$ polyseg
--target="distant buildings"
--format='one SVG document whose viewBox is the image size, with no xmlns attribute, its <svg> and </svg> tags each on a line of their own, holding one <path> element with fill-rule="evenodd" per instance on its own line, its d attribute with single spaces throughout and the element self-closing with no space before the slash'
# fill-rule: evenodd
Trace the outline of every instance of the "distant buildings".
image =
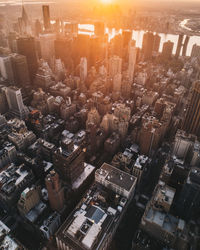
<svg viewBox="0 0 200 250">
<path fill-rule="evenodd" d="M 49 32 L 51 27 L 50 24 L 50 15 L 49 6 L 47 5 L 43 5 L 42 8 L 43 14 L 43 18 L 44 28 L 46 32 Z"/>
<path fill-rule="evenodd" d="M 165 42 L 163 45 L 162 54 L 163 58 L 168 59 L 170 59 L 172 55 L 174 44 L 173 42 L 169 41 Z"/>
</svg>

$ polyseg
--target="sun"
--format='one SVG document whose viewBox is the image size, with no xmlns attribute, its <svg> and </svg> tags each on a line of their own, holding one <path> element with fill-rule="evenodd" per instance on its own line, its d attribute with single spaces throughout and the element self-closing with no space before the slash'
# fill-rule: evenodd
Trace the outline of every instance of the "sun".
<svg viewBox="0 0 200 250">
<path fill-rule="evenodd" d="M 111 0 L 102 0 L 100 1 L 104 4 L 109 4 L 113 1 Z"/>
</svg>

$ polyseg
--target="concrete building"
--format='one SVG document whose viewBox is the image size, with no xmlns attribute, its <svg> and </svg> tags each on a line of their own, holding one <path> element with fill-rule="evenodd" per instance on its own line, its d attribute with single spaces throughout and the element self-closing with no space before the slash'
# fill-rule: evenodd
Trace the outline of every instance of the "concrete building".
<svg viewBox="0 0 200 250">
<path fill-rule="evenodd" d="M 54 43 L 56 39 L 56 35 L 52 33 L 52 34 L 50 33 L 48 34 L 40 34 L 39 38 L 41 50 L 41 55 L 43 59 L 51 65 L 53 57 L 54 57 L 55 53 L 55 48 Z"/>
<path fill-rule="evenodd" d="M 192 89 L 192 95 L 188 106 L 186 115 L 185 120 L 183 125 L 183 129 L 187 131 L 186 132 L 197 135 L 199 138 L 200 134 L 200 108 L 199 110 L 200 102 L 200 81 L 198 81 L 194 83 Z"/>
<path fill-rule="evenodd" d="M 168 41 L 163 44 L 162 54 L 163 58 L 168 59 L 170 59 L 172 55 L 173 51 L 174 43 L 170 41 Z"/>
<path fill-rule="evenodd" d="M 61 186 L 61 182 L 60 181 L 59 176 L 55 171 L 51 171 L 50 174 L 48 174 L 45 180 L 46 186 L 48 193 L 48 197 L 50 205 L 52 209 L 53 210 L 59 212 L 64 208 L 64 190 Z"/>
<path fill-rule="evenodd" d="M 82 250 L 91 249 L 107 249 L 113 238 L 119 224 L 129 204 L 130 198 L 133 197 L 136 183 L 136 178 L 129 175 L 109 165 L 104 163 L 100 169 L 96 171 L 95 178 L 95 183 L 83 198 L 73 212 L 61 226 L 56 234 L 57 249 L 84 249 Z M 113 199 L 112 206 L 109 200 L 109 190 L 113 192 Z M 75 236 L 79 234 L 79 238 Z"/>
<path fill-rule="evenodd" d="M 53 157 L 53 161 L 55 169 L 59 174 L 62 179 L 70 185 L 78 178 L 83 171 L 84 157 L 84 152 L 83 152 L 81 147 L 76 145 L 74 145 L 73 141 L 70 139 L 66 138 L 62 140 L 61 147 L 60 147 L 54 152 Z"/>
<path fill-rule="evenodd" d="M 44 235 L 46 239 L 47 238 L 49 240 L 51 236 L 55 235 L 54 234 L 57 230 L 61 223 L 61 219 L 59 213 L 55 212 L 52 214 L 45 220 L 40 228 L 40 229 Z"/>
<path fill-rule="evenodd" d="M 0 56 L 0 68 L 1 76 L 5 79 L 12 83 L 14 82 L 14 74 L 12 65 L 11 56 Z"/>
<path fill-rule="evenodd" d="M 21 192 L 29 185 L 33 184 L 34 177 L 31 170 L 27 168 L 23 165 L 21 165 L 18 167 L 13 164 L 10 164 L 5 170 L 0 173 L 0 183 L 1 187 L 0 194 L 1 207 L 6 210 L 12 210 L 13 206 L 16 204 L 20 197 Z"/>
<path fill-rule="evenodd" d="M 83 57 L 82 59 L 81 57 L 80 64 L 80 78 L 81 82 L 85 82 L 85 81 L 87 77 L 87 58 Z"/>
<path fill-rule="evenodd" d="M 10 113 L 15 116 L 21 119 L 24 119 L 28 114 L 28 110 L 27 108 L 24 104 L 22 98 L 21 90 L 19 88 L 15 87 L 7 87 L 6 90 L 6 95 L 9 108 Z"/>
<path fill-rule="evenodd" d="M 135 41 L 130 41 L 129 48 L 129 55 L 128 70 L 129 79 L 132 83 L 133 79 L 135 68 L 137 53 L 137 48 L 135 46 Z"/>
<path fill-rule="evenodd" d="M 28 212 L 40 202 L 41 196 L 41 190 L 40 186 L 32 186 L 31 188 L 27 188 L 22 192 L 17 206 L 19 211 L 21 215 L 25 216 Z"/>
<path fill-rule="evenodd" d="M 116 56 L 112 56 L 109 60 L 109 77 L 113 79 L 116 74 L 121 74 L 122 68 L 122 59 L 118 56 L 114 55 Z"/>
</svg>

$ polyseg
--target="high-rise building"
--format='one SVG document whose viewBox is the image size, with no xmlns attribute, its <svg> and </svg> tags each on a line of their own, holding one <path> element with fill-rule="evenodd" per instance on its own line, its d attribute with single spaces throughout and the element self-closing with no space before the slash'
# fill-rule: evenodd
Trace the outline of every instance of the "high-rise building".
<svg viewBox="0 0 200 250">
<path fill-rule="evenodd" d="M 199 58 L 200 56 L 200 46 L 199 46 L 196 44 L 194 44 L 192 49 L 191 56 L 192 57 L 194 57 Z"/>
<path fill-rule="evenodd" d="M 112 79 L 116 74 L 121 74 L 122 68 L 122 59 L 118 56 L 114 55 L 116 56 L 112 56 L 109 60 L 109 75 Z"/>
<path fill-rule="evenodd" d="M 90 189 L 77 206 L 72 213 L 60 227 L 56 234 L 56 238 L 57 248 L 61 250 L 68 249 L 75 249 L 84 250 L 89 249 L 93 250 L 100 249 L 98 250 L 108 249 L 118 227 L 127 209 L 134 194 L 137 180 L 136 178 L 108 164 L 104 163 L 95 173 L 95 184 Z"/>
<path fill-rule="evenodd" d="M 43 19 L 45 31 L 50 31 L 50 15 L 49 6 L 48 5 L 44 5 L 42 6 L 43 14 Z"/>
<path fill-rule="evenodd" d="M 49 173 L 51 174 L 48 174 L 45 180 L 46 186 L 48 193 L 48 197 L 52 210 L 60 212 L 64 207 L 64 190 L 61 186 L 60 179 L 59 181 L 59 176 L 54 170 Z"/>
<path fill-rule="evenodd" d="M 199 168 L 193 168 L 191 169 L 186 182 L 183 187 L 178 199 L 176 208 L 179 215 L 186 219 L 191 219 L 198 215 L 199 214 L 200 202 L 200 172 Z"/>
<path fill-rule="evenodd" d="M 76 145 L 74 145 L 73 141 L 67 138 L 62 140 L 62 144 L 60 148 L 54 152 L 53 156 L 53 160 L 54 166 L 56 170 L 59 174 L 62 179 L 67 182 L 71 185 L 80 175 L 83 172 L 84 168 L 83 169 L 84 161 L 84 152 L 83 152 L 81 147 Z"/>
<path fill-rule="evenodd" d="M 95 35 L 98 36 L 104 36 L 105 32 L 105 24 L 102 22 L 96 22 L 94 26 L 95 26 Z"/>
<path fill-rule="evenodd" d="M 30 35 L 31 33 L 31 27 L 29 19 L 25 9 L 23 5 L 22 7 L 22 15 L 19 19 L 18 17 L 19 30 L 22 35 L 28 35 L 26 34 Z"/>
<path fill-rule="evenodd" d="M 85 81 L 87 77 L 87 60 L 84 56 L 82 59 L 81 57 L 80 66 L 80 78 L 81 82 L 85 82 Z"/>
<path fill-rule="evenodd" d="M 27 60 L 25 56 L 17 54 L 12 54 L 12 59 L 11 57 L 13 71 L 14 75 L 14 81 L 18 86 L 22 86 L 24 87 L 30 85 L 30 77 L 28 67 Z"/>
<path fill-rule="evenodd" d="M 192 94 L 188 107 L 184 123 L 183 128 L 186 132 L 197 135 L 199 138 L 200 134 L 200 81 L 198 81 L 194 83 L 193 87 Z"/>
<path fill-rule="evenodd" d="M 185 35 L 181 34 L 179 36 L 176 52 L 175 56 L 177 59 L 180 55 L 181 50 L 184 36 Z"/>
<path fill-rule="evenodd" d="M 12 86 L 13 87 L 8 87 L 6 90 L 6 95 L 9 108 L 10 112 L 15 116 L 21 119 L 23 119 L 27 116 L 28 112 L 27 108 L 24 104 L 22 98 L 21 90 L 19 88 Z"/>
<path fill-rule="evenodd" d="M 121 88 L 122 78 L 122 74 L 116 74 L 113 79 L 113 91 L 116 92 L 121 92 Z"/>
<path fill-rule="evenodd" d="M 128 68 L 129 80 L 132 81 L 133 81 L 133 79 L 135 68 L 137 53 L 137 48 L 135 46 L 135 41 L 131 41 L 129 45 L 129 61 Z"/>
<path fill-rule="evenodd" d="M 42 34 L 39 36 L 41 51 L 41 55 L 43 59 L 49 63 L 51 63 L 52 58 L 53 59 L 55 52 L 55 47 L 54 43 L 56 38 L 56 35 L 54 34 L 50 34 L 50 33 L 48 34 Z"/>
<path fill-rule="evenodd" d="M 183 46 L 182 56 L 186 56 L 188 44 L 190 39 L 190 36 L 186 36 Z"/>
<path fill-rule="evenodd" d="M 18 53 L 22 55 L 26 56 L 28 67 L 30 75 L 31 80 L 33 79 L 36 73 L 38 67 L 37 56 L 35 43 L 35 39 L 32 37 L 22 37 L 18 39 L 17 40 L 17 45 Z"/>
<path fill-rule="evenodd" d="M 165 42 L 163 45 L 162 54 L 163 58 L 167 59 L 171 58 L 173 50 L 174 44 L 173 42 L 169 41 Z"/>
<path fill-rule="evenodd" d="M 0 72 L 2 77 L 7 80 L 11 83 L 15 82 L 14 81 L 14 74 L 12 66 L 11 56 L 6 56 L 2 55 L 4 56 L 0 56 Z"/>
<path fill-rule="evenodd" d="M 122 33 L 123 43 L 123 47 L 127 47 L 129 44 L 132 38 L 132 32 L 127 30 L 124 30 Z"/>
<path fill-rule="evenodd" d="M 38 38 L 39 34 L 43 33 L 42 32 L 42 26 L 39 20 L 37 19 L 35 22 L 35 34 Z"/>
<path fill-rule="evenodd" d="M 33 186 L 30 188 L 26 188 L 21 194 L 20 198 L 18 202 L 18 209 L 20 213 L 20 214 L 25 215 L 34 207 L 40 202 L 41 196 L 41 190 L 40 186 Z"/>
<path fill-rule="evenodd" d="M 159 52 L 161 37 L 157 34 L 154 35 L 154 40 L 153 51 L 155 52 Z"/>
<path fill-rule="evenodd" d="M 154 46 L 154 37 L 153 33 L 149 32 L 148 32 L 144 34 L 143 38 L 142 51 L 144 56 L 144 60 L 148 60 L 151 59 Z"/>
</svg>

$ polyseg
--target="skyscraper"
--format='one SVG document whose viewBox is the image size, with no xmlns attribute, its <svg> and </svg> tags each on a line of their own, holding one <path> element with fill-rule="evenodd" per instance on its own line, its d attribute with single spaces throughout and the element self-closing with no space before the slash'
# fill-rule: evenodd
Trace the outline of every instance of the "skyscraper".
<svg viewBox="0 0 200 250">
<path fill-rule="evenodd" d="M 51 63 L 51 61 L 55 54 L 55 47 L 54 43 L 56 38 L 56 35 L 54 34 L 50 34 L 51 33 L 47 34 L 41 34 L 39 37 L 40 41 L 41 53 L 42 58 L 49 63 Z"/>
<path fill-rule="evenodd" d="M 114 55 L 116 56 L 112 56 L 109 60 L 109 75 L 112 79 L 116 74 L 121 74 L 122 68 L 122 59 L 118 56 Z"/>
<path fill-rule="evenodd" d="M 154 46 L 154 37 L 153 33 L 149 32 L 147 33 L 145 33 L 143 37 L 142 51 L 144 56 L 144 60 L 147 60 L 151 59 Z"/>
<path fill-rule="evenodd" d="M 81 82 L 85 82 L 85 81 L 87 77 L 87 59 L 84 57 L 85 58 L 81 58 L 80 65 L 80 78 Z"/>
<path fill-rule="evenodd" d="M 200 46 L 196 44 L 194 44 L 192 49 L 191 56 L 192 57 L 194 57 L 199 58 L 200 56 Z"/>
<path fill-rule="evenodd" d="M 131 41 L 129 45 L 129 61 L 128 68 L 129 80 L 132 81 L 133 81 L 134 72 L 135 70 L 136 59 L 137 53 L 137 48 L 135 46 L 135 41 Z"/>
<path fill-rule="evenodd" d="M 22 15 L 19 19 L 18 17 L 19 30 L 22 35 L 25 35 L 29 34 L 30 36 L 31 32 L 31 26 L 29 21 L 28 16 L 25 10 L 24 6 L 22 6 Z"/>
<path fill-rule="evenodd" d="M 183 128 L 186 132 L 200 136 L 200 81 L 198 81 L 194 83 L 193 87 L 192 94 L 188 107 L 184 123 Z"/>
<path fill-rule="evenodd" d="M 183 46 L 182 56 L 186 56 L 187 50 L 188 45 L 190 38 L 189 36 L 186 36 Z"/>
<path fill-rule="evenodd" d="M 177 59 L 180 55 L 180 54 L 182 46 L 184 35 L 182 34 L 179 35 L 178 43 L 175 56 Z"/>
<path fill-rule="evenodd" d="M 48 197 L 50 205 L 52 209 L 53 210 L 58 211 L 58 212 L 62 210 L 64 206 L 64 190 L 61 186 L 60 179 L 59 181 L 59 176 L 54 170 L 49 173 L 51 174 L 48 174 L 45 180 L 46 186 L 48 193 Z"/>
<path fill-rule="evenodd" d="M 27 60 L 25 56 L 17 54 L 12 54 L 11 61 L 12 61 L 12 65 L 14 76 L 14 82 L 19 86 L 27 87 L 25 86 L 30 85 L 30 77 L 28 67 Z"/>
<path fill-rule="evenodd" d="M 43 19 L 45 31 L 50 31 L 50 15 L 49 6 L 48 5 L 44 5 L 42 6 L 43 14 Z"/>
<path fill-rule="evenodd" d="M 102 22 L 96 22 L 94 26 L 95 26 L 95 35 L 98 36 L 104 36 L 105 32 L 105 24 Z"/>
<path fill-rule="evenodd" d="M 14 74 L 12 66 L 11 57 L 12 56 L 6 56 L 2 55 L 1 57 L 0 55 L 0 72 L 2 77 L 6 79 L 10 82 L 13 83 L 14 81 Z"/>
<path fill-rule="evenodd" d="M 18 53 L 22 55 L 26 56 L 28 67 L 30 75 L 32 81 L 37 71 L 38 66 L 36 50 L 35 41 L 36 40 L 32 37 L 22 37 L 18 39 L 17 40 L 17 45 Z"/>
<path fill-rule="evenodd" d="M 19 88 L 12 86 L 13 87 L 8 87 L 6 90 L 6 95 L 9 108 L 10 112 L 10 114 L 15 116 L 21 119 L 27 118 L 26 117 L 28 113 L 28 110 L 26 106 L 24 104 L 22 98 L 21 90 Z"/>
<path fill-rule="evenodd" d="M 155 34 L 154 37 L 154 43 L 153 50 L 154 52 L 158 52 L 159 50 L 161 38 L 158 34 Z"/>
<path fill-rule="evenodd" d="M 171 58 L 173 50 L 174 44 L 173 42 L 169 41 L 168 41 L 163 44 L 162 55 L 165 59 L 167 59 Z"/>
</svg>

